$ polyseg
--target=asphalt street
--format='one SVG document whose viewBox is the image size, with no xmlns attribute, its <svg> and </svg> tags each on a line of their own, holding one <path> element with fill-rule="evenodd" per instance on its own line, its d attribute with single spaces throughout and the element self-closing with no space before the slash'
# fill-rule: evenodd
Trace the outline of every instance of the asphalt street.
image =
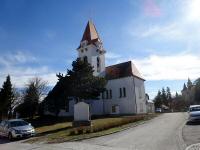
<svg viewBox="0 0 200 150">
<path fill-rule="evenodd" d="M 187 113 L 167 113 L 159 116 L 141 125 L 128 129 L 124 131 L 109 135 L 90 139 L 77 142 L 68 142 L 57 144 L 25 144 L 20 141 L 12 142 L 7 142 L 5 139 L 1 140 L 0 138 L 0 150 L 33 150 L 31 149 L 38 150 L 58 150 L 56 149 L 63 150 L 120 150 L 182 150 L 186 148 L 186 145 L 183 139 L 183 134 L 184 136 L 183 130 L 185 126 L 187 119 Z"/>
</svg>

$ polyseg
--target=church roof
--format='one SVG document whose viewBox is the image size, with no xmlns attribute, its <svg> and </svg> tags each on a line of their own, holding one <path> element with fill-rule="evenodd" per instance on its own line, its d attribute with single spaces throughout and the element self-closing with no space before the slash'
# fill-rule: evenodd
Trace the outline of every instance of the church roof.
<svg viewBox="0 0 200 150">
<path fill-rule="evenodd" d="M 85 29 L 81 42 L 87 40 L 89 42 L 94 41 L 92 40 L 100 39 L 97 31 L 95 27 L 95 26 L 92 21 L 89 20 Z"/>
<path fill-rule="evenodd" d="M 145 80 L 141 75 L 138 70 L 135 66 L 131 61 L 127 61 L 129 62 L 125 62 L 118 64 L 106 67 L 106 79 L 110 80 L 115 79 L 131 76 L 134 76 L 140 79 L 145 81 Z"/>
</svg>

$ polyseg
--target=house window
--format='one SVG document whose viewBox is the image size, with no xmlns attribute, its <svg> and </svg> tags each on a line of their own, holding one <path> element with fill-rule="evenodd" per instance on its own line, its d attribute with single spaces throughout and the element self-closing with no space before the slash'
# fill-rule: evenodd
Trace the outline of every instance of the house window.
<svg viewBox="0 0 200 150">
<path fill-rule="evenodd" d="M 85 52 L 86 51 L 89 49 L 85 48 Z"/>
<path fill-rule="evenodd" d="M 101 58 L 97 57 L 97 72 L 100 72 L 100 59 Z"/>
<path fill-rule="evenodd" d="M 106 92 L 106 99 L 109 99 L 109 93 L 107 89 Z"/>
<path fill-rule="evenodd" d="M 114 106 L 116 105 L 112 106 L 112 113 L 116 113 L 116 106 Z"/>
<path fill-rule="evenodd" d="M 123 97 L 126 97 L 126 89 L 127 88 L 123 87 Z"/>
<path fill-rule="evenodd" d="M 81 49 L 81 53 L 85 52 L 83 51 L 85 50 Z"/>
<path fill-rule="evenodd" d="M 110 99 L 112 99 L 112 90 L 110 88 L 109 92 L 110 96 Z"/>
<path fill-rule="evenodd" d="M 122 88 L 120 88 L 120 96 L 119 96 L 121 99 L 122 95 Z"/>
<path fill-rule="evenodd" d="M 87 56 L 84 56 L 84 60 L 83 58 L 84 62 L 88 62 L 88 60 Z"/>
</svg>

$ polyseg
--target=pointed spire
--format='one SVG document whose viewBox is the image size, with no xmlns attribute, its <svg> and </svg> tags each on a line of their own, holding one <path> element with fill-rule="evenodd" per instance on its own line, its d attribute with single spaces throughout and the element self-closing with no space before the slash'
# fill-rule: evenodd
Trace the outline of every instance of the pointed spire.
<svg viewBox="0 0 200 150">
<path fill-rule="evenodd" d="M 94 40 L 100 40 L 98 33 L 95 27 L 95 26 L 91 20 L 89 20 L 85 29 L 81 42 L 85 40 L 87 40 L 89 43 L 93 41 Z"/>
<path fill-rule="evenodd" d="M 191 78 L 188 78 L 187 85 L 188 89 L 191 89 L 192 85 L 193 85 L 190 79 Z"/>
<path fill-rule="evenodd" d="M 183 91 L 187 90 L 186 84 L 184 82 Z"/>
</svg>

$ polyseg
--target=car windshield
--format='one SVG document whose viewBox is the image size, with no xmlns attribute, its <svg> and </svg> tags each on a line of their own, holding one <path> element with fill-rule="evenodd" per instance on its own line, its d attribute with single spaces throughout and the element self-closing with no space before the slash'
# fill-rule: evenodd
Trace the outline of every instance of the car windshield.
<svg viewBox="0 0 200 150">
<path fill-rule="evenodd" d="M 10 126 L 13 127 L 23 126 L 28 125 L 28 123 L 24 121 L 12 121 L 11 123 L 10 121 Z"/>
<path fill-rule="evenodd" d="M 190 108 L 190 112 L 196 111 L 200 111 L 200 106 L 198 107 L 194 107 Z"/>
</svg>

